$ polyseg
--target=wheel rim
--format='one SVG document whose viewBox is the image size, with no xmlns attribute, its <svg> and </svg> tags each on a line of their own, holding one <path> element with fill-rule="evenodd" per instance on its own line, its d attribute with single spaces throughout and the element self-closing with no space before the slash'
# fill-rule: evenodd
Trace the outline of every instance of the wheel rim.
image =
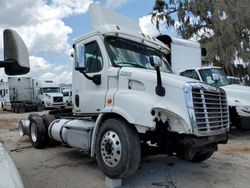
<svg viewBox="0 0 250 188">
<path fill-rule="evenodd" d="M 111 131 L 107 131 L 103 136 L 101 142 L 101 152 L 102 158 L 106 165 L 107 165 L 110 167 L 115 167 L 119 162 L 121 158 L 122 150 L 121 143 L 119 137 L 115 132 Z"/>
<path fill-rule="evenodd" d="M 23 125 L 20 121 L 19 123 L 18 130 L 18 132 L 20 136 L 24 136 Z"/>
<path fill-rule="evenodd" d="M 33 142 L 36 142 L 37 140 L 37 128 L 35 124 L 33 124 L 35 123 L 31 124 L 31 138 Z"/>
</svg>

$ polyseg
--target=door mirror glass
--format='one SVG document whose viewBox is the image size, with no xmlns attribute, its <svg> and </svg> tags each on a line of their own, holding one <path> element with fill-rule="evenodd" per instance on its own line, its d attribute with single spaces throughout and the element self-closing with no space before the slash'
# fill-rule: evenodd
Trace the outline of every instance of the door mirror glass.
<svg viewBox="0 0 250 188">
<path fill-rule="evenodd" d="M 201 55 L 204 59 L 207 55 L 207 49 L 203 47 L 202 49 L 201 47 Z"/>
<path fill-rule="evenodd" d="M 0 61 L 0 67 L 4 67 L 5 69 L 5 73 L 8 75 L 19 75 L 26 74 L 29 72 L 30 68 L 29 60 L 29 56 L 27 48 L 24 42 L 21 37 L 17 34 L 17 32 L 11 29 L 7 29 L 3 31 L 4 45 L 4 61 Z"/>
<path fill-rule="evenodd" d="M 219 81 L 221 80 L 219 79 L 221 79 L 219 74 L 212 74 L 212 80 L 216 82 Z"/>
<path fill-rule="evenodd" d="M 85 46 L 83 45 L 76 45 L 75 48 L 75 70 L 76 70 L 80 71 L 85 70 Z"/>
<path fill-rule="evenodd" d="M 156 67 L 161 67 L 162 65 L 162 60 L 157 56 L 150 56 L 149 58 L 151 66 Z"/>
</svg>

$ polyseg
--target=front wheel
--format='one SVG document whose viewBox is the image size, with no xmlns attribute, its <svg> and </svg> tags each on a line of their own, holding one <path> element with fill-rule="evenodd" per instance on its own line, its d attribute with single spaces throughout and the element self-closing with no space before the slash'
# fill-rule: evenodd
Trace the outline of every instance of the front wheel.
<svg viewBox="0 0 250 188">
<path fill-rule="evenodd" d="M 97 162 L 99 167 L 104 173 L 106 175 L 111 178 L 124 178 L 134 174 L 138 167 L 139 166 L 141 149 L 140 148 L 140 141 L 137 132 L 124 121 L 120 119 L 109 119 L 104 121 L 99 130 L 97 135 L 96 146 L 96 154 Z"/>
<path fill-rule="evenodd" d="M 212 156 L 214 152 L 209 152 L 205 153 L 195 154 L 191 160 L 193 162 L 198 162 L 196 163 L 201 162 L 206 160 Z"/>
</svg>

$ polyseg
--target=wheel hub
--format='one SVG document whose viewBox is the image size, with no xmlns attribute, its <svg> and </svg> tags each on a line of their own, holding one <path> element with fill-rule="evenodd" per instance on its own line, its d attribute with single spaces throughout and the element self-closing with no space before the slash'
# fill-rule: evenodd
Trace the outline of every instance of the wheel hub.
<svg viewBox="0 0 250 188">
<path fill-rule="evenodd" d="M 31 138 L 33 142 L 36 142 L 37 140 L 37 129 L 36 125 L 32 124 L 31 125 Z"/>
<path fill-rule="evenodd" d="M 113 131 L 107 131 L 103 136 L 101 142 L 101 153 L 104 163 L 111 167 L 115 167 L 119 162 L 121 158 L 121 151 L 122 153 L 121 143 L 118 135 Z"/>
</svg>

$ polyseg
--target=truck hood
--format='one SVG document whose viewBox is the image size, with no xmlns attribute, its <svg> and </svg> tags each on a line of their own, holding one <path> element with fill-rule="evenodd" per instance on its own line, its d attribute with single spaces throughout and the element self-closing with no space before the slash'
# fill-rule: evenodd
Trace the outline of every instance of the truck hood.
<svg viewBox="0 0 250 188">
<path fill-rule="evenodd" d="M 120 71 L 120 75 L 121 77 L 123 72 L 128 73 L 129 73 L 130 77 L 128 78 L 135 80 L 141 80 L 143 77 L 143 80 L 150 82 L 154 82 L 156 86 L 157 82 L 157 75 L 155 70 L 146 69 L 136 68 L 126 67 L 122 67 Z M 184 84 L 188 82 L 199 82 L 199 81 L 185 77 L 170 73 L 161 72 L 162 84 L 164 85 L 162 86 L 167 85 L 181 89 L 183 89 Z M 130 74 L 131 72 L 131 76 Z"/>
<path fill-rule="evenodd" d="M 235 84 L 233 84 L 231 85 L 221 86 L 222 89 L 224 89 L 227 95 L 228 101 L 228 105 L 237 106 L 250 106 L 250 87 L 246 86 L 239 85 Z"/>
<path fill-rule="evenodd" d="M 44 93 L 43 95 L 45 96 L 58 97 L 63 97 L 62 93 Z"/>
</svg>

